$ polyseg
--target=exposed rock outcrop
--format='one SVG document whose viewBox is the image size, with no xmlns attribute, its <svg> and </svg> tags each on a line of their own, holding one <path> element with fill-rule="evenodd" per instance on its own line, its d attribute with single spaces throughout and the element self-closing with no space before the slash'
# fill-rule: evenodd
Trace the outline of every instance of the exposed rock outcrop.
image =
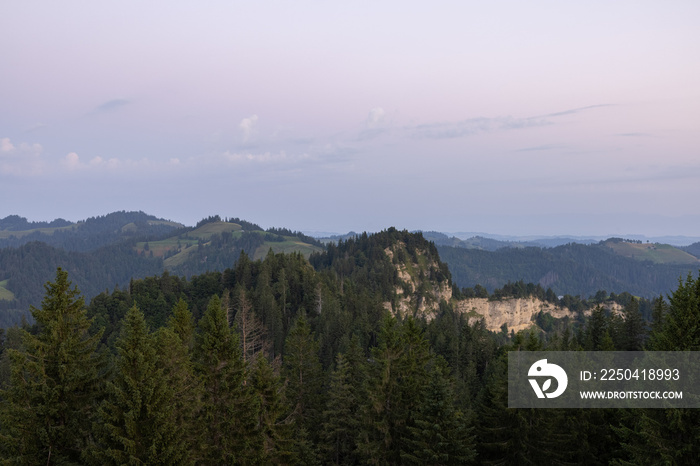
<svg viewBox="0 0 700 466">
<path fill-rule="evenodd" d="M 472 298 L 456 301 L 453 305 L 456 312 L 466 313 L 471 321 L 483 318 L 488 329 L 492 331 L 499 331 L 505 323 L 509 330 L 518 331 L 528 328 L 534 324 L 534 319 L 540 311 L 551 314 L 553 318 L 575 317 L 575 313 L 566 308 L 559 307 L 534 297 L 514 298 L 491 301 L 486 298 Z"/>
<path fill-rule="evenodd" d="M 430 320 L 438 310 L 440 301 L 450 302 L 452 298 L 452 288 L 448 278 L 444 277 L 437 260 L 431 258 L 427 250 L 417 249 L 414 254 L 409 254 L 404 243 L 398 242 L 384 251 L 396 266 L 398 277 L 402 285 L 396 288 L 396 296 L 393 302 L 385 302 L 384 306 L 389 310 L 398 315 L 422 316 Z"/>
</svg>

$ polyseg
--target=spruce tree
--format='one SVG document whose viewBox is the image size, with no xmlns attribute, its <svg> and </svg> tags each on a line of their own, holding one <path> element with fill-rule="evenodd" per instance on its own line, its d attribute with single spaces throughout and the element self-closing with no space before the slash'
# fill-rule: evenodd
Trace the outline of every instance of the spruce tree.
<svg viewBox="0 0 700 466">
<path fill-rule="evenodd" d="M 255 410 L 255 426 L 253 432 L 256 443 L 261 448 L 257 463 L 264 464 L 293 464 L 297 457 L 294 452 L 293 438 L 295 426 L 290 416 L 285 417 L 286 406 L 284 398 L 284 391 L 282 382 L 266 358 L 259 357 L 254 360 L 248 379 L 253 395 Z"/>
<path fill-rule="evenodd" d="M 91 460 L 96 464 L 187 464 L 191 462 L 189 458 L 189 447 L 184 440 L 183 425 L 178 425 L 174 390 L 165 374 L 162 362 L 157 354 L 154 338 L 149 332 L 142 312 L 135 305 L 126 314 L 117 347 L 118 353 L 114 378 L 108 385 L 108 397 L 100 408 L 98 421 L 94 427 L 98 437 L 98 443 L 90 452 Z"/>
<path fill-rule="evenodd" d="M 189 349 L 193 348 L 195 326 L 192 314 L 185 299 L 180 298 L 173 308 L 172 313 L 168 322 L 168 326 L 176 333 L 182 343 Z"/>
<path fill-rule="evenodd" d="M 427 366 L 431 359 L 428 344 L 414 320 L 410 318 L 401 326 L 395 319 L 387 314 L 380 335 L 379 345 L 372 349 L 372 361 L 369 365 L 366 393 L 366 399 L 362 402 L 363 423 L 358 436 L 358 450 L 366 461 L 377 463 L 392 463 L 396 464 L 401 462 L 401 451 L 407 449 L 406 443 L 410 436 L 409 428 L 414 426 L 415 416 L 424 399 L 425 391 L 428 384 Z"/>
<path fill-rule="evenodd" d="M 474 441 L 473 430 L 466 416 L 454 408 L 454 395 L 448 374 L 450 369 L 444 359 L 437 357 L 430 372 L 430 381 L 425 394 L 425 399 L 421 404 L 415 417 L 415 425 L 408 428 L 408 433 L 404 447 L 401 453 L 402 461 L 407 464 L 430 465 L 465 464 L 473 461 L 476 455 Z"/>
<path fill-rule="evenodd" d="M 700 454 L 700 415 L 696 409 L 648 409 L 640 412 L 638 416 L 628 418 L 623 426 L 614 429 L 618 435 L 630 461 L 620 460 L 618 464 L 696 464 Z M 685 281 L 679 280 L 679 286 L 669 297 L 669 304 L 666 311 L 663 301 L 657 301 L 655 321 L 648 345 L 648 349 L 654 351 L 700 351 L 700 278 L 695 279 L 689 274 Z"/>
<path fill-rule="evenodd" d="M 322 414 L 321 447 L 326 462 L 336 464 L 357 464 L 360 460 L 356 450 L 356 438 L 362 420 L 359 408 L 364 395 L 362 390 L 366 377 L 365 359 L 357 337 L 352 337 L 347 354 L 338 354 L 336 368 L 332 374 L 326 407 Z"/>
<path fill-rule="evenodd" d="M 229 326 L 226 312 L 218 296 L 214 296 L 199 322 L 196 349 L 196 369 L 201 378 L 203 391 L 200 417 L 203 436 L 207 439 L 202 461 L 207 464 L 224 464 L 254 462 L 259 455 L 252 435 L 255 425 L 255 412 L 249 387 L 245 384 L 246 368 L 236 331 Z"/>
<path fill-rule="evenodd" d="M 312 334 L 306 318 L 302 313 L 296 320 L 286 340 L 283 364 L 283 374 L 287 380 L 287 399 L 293 407 L 293 417 L 298 425 L 305 428 L 311 435 L 316 440 L 320 424 L 320 417 L 324 405 L 323 394 L 323 373 L 319 358 L 319 346 Z"/>
<path fill-rule="evenodd" d="M 607 325 L 607 320 L 604 309 L 598 304 L 592 311 L 586 325 L 583 344 L 586 351 L 596 351 L 600 349 Z"/>
<path fill-rule="evenodd" d="M 58 268 L 55 281 L 45 284 L 46 293 L 40 308 L 30 307 L 36 323 L 37 333 L 31 334 L 22 329 L 22 349 L 7 349 L 11 360 L 10 386 L 2 393 L 0 440 L 2 457 L 14 464 L 76 464 L 80 462 L 82 452 L 89 443 L 90 430 L 103 389 L 102 377 L 103 359 L 96 352 L 102 333 L 90 334 L 91 321 L 87 316 L 83 299 L 77 288 L 71 286 L 67 272 Z"/>
<path fill-rule="evenodd" d="M 350 378 L 351 370 L 344 356 L 340 353 L 337 358 L 337 367 L 332 376 L 330 384 L 328 403 L 323 414 L 323 421 L 321 433 L 321 445 L 327 461 L 337 465 L 344 464 L 352 464 L 356 462 L 353 453 L 355 446 L 355 438 L 360 422 L 357 416 L 358 394 Z"/>
<path fill-rule="evenodd" d="M 161 367 L 168 386 L 172 388 L 174 416 L 173 420 L 175 427 L 182 433 L 181 440 L 187 447 L 187 453 L 186 458 L 196 460 L 200 458 L 199 452 L 203 443 L 199 430 L 194 428 L 201 409 L 201 382 L 195 373 L 188 346 L 180 338 L 174 329 L 169 325 L 158 330 L 155 335 L 155 343 Z"/>
<path fill-rule="evenodd" d="M 623 339 L 622 337 L 623 345 L 621 349 L 627 351 L 642 351 L 646 334 L 645 323 L 639 308 L 639 302 L 636 298 L 632 298 L 623 311 L 624 321 L 622 331 Z"/>
</svg>

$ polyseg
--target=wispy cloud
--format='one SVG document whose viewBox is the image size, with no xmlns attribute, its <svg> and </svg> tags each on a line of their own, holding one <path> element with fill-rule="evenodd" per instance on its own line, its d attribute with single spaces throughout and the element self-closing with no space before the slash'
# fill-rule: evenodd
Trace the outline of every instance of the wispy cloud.
<svg viewBox="0 0 700 466">
<path fill-rule="evenodd" d="M 621 133 L 615 134 L 615 136 L 622 137 L 652 137 L 652 133 L 631 132 L 633 133 Z"/>
<path fill-rule="evenodd" d="M 95 114 L 104 113 L 115 111 L 131 103 L 128 99 L 118 98 L 117 99 L 113 99 L 103 103 L 94 108 L 94 109 L 91 113 Z"/>
<path fill-rule="evenodd" d="M 366 121 L 366 128 L 360 132 L 357 139 L 362 140 L 373 139 L 391 133 L 399 133 L 410 138 L 421 139 L 446 139 L 466 137 L 478 134 L 522 129 L 545 126 L 554 124 L 551 118 L 578 113 L 598 108 L 615 106 L 613 104 L 599 104 L 556 112 L 538 116 L 528 117 L 515 117 L 511 116 L 497 117 L 481 117 L 455 121 L 440 122 L 394 127 L 382 124 L 385 114 L 383 109 L 379 107 L 371 110 Z M 544 150 L 540 147 L 530 150 Z"/>
<path fill-rule="evenodd" d="M 517 152 L 543 151 L 558 150 L 563 149 L 567 146 L 565 146 L 561 144 L 545 144 L 543 145 L 518 149 Z"/>
<path fill-rule="evenodd" d="M 30 127 L 25 130 L 25 133 L 34 133 L 43 130 L 48 127 L 47 126 L 47 125 L 40 123 L 38 123 Z"/>
<path fill-rule="evenodd" d="M 443 139 L 464 137 L 477 134 L 498 131 L 503 131 L 543 126 L 551 124 L 549 121 L 539 118 L 528 118 L 499 117 L 495 118 L 477 118 L 453 122 L 426 124 L 403 128 L 412 138 Z"/>
<path fill-rule="evenodd" d="M 596 104 L 598 105 L 593 105 L 571 109 L 553 113 L 543 115 L 534 117 L 532 118 L 546 118 L 562 116 L 579 113 L 585 111 L 592 109 L 599 108 L 615 106 L 615 104 Z"/>
</svg>

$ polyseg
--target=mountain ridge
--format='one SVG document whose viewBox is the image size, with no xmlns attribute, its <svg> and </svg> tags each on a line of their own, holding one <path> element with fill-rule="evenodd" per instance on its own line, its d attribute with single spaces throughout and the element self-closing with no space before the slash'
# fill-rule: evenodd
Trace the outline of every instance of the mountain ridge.
<svg viewBox="0 0 700 466">
<path fill-rule="evenodd" d="M 605 294 L 626 292 L 649 299 L 670 292 L 681 277 L 697 272 L 700 262 L 692 253 L 700 249 L 700 242 L 682 249 L 615 238 L 592 244 L 569 243 L 551 248 L 528 244 L 515 244 L 479 237 L 468 243 L 440 232 L 411 233 L 393 228 L 372 235 L 352 233 L 324 243 L 301 233 L 282 228 L 263 229 L 257 225 L 237 218 L 223 219 L 217 215 L 205 218 L 192 228 L 140 212 L 121 211 L 67 225 L 63 222 L 29 222 L 18 216 L 10 216 L 0 221 L 6 228 L 37 227 L 33 231 L 4 229 L 5 237 L 0 236 L 0 311 L 14 311 L 15 315 L 26 314 L 29 305 L 37 305 L 43 292 L 43 285 L 60 265 L 70 271 L 88 298 L 104 290 L 124 285 L 133 279 L 167 272 L 187 277 L 232 267 L 243 252 L 254 260 L 262 259 L 270 252 L 299 253 L 313 262 L 314 255 L 359 244 L 369 248 L 377 234 L 381 245 L 381 254 L 368 258 L 360 254 L 354 261 L 389 261 L 380 267 L 390 267 L 399 279 L 396 285 L 385 285 L 384 305 L 400 314 L 438 312 L 440 300 L 449 301 L 454 295 L 481 285 L 489 293 L 511 282 L 524 281 L 553 289 L 553 294 L 586 297 L 607 290 Z M 377 285 L 365 277 L 362 283 L 371 287 Z M 17 237 L 13 232 L 24 232 L 25 236 Z M 51 233 L 40 230 L 53 229 Z"/>
</svg>

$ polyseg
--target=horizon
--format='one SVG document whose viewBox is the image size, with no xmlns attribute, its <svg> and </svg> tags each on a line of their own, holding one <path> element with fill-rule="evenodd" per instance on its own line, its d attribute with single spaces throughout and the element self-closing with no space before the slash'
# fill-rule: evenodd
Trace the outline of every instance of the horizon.
<svg viewBox="0 0 700 466">
<path fill-rule="evenodd" d="M 268 224 L 260 223 L 254 220 L 237 216 L 228 216 L 214 213 L 205 215 L 197 220 L 187 224 L 174 218 L 165 217 L 142 210 L 132 210 L 127 212 L 139 212 L 156 217 L 160 220 L 169 221 L 179 224 L 186 228 L 194 228 L 198 222 L 217 215 L 224 221 L 236 218 L 259 225 L 262 229 L 277 228 L 286 228 L 294 231 L 298 231 L 317 239 L 348 235 L 348 234 L 377 233 L 392 227 L 401 230 L 424 233 L 433 232 L 440 233 L 463 240 L 477 236 L 504 241 L 526 242 L 541 239 L 553 239 L 562 238 L 566 239 L 598 241 L 613 238 L 619 238 L 633 240 L 663 240 L 672 245 L 681 247 L 700 242 L 700 236 L 686 235 L 647 235 L 639 232 L 596 234 L 571 234 L 565 233 L 557 234 L 553 233 L 531 234 L 503 233 L 475 230 L 457 230 L 450 231 L 431 228 L 407 228 L 397 225 L 387 225 L 379 229 L 372 230 L 351 228 L 345 231 L 338 231 L 316 230 L 300 228 L 290 228 L 290 226 L 276 223 Z M 63 220 L 73 223 L 79 223 L 93 217 L 102 217 L 119 211 L 115 211 L 94 215 L 86 216 L 76 219 L 70 219 L 62 217 L 58 217 L 47 219 L 34 219 L 21 214 L 15 213 L 9 215 L 16 215 L 30 222 L 45 222 L 49 223 L 55 220 Z M 8 215 L 0 218 L 0 220 L 4 219 Z"/>
<path fill-rule="evenodd" d="M 277 3 L 274 7 L 216 1 L 198 5 L 175 2 L 122 2 L 114 5 L 40 1 L 36 3 L 13 2 L 0 7 L 6 23 L 0 32 L 0 51 L 4 69 L 0 77 L 0 196 L 7 201 L 0 208 L 0 218 L 14 213 L 35 221 L 78 220 L 120 210 L 139 210 L 191 226 L 212 213 L 300 231 L 380 231 L 392 225 L 399 229 L 453 232 L 482 231 L 501 236 L 700 236 L 700 171 L 698 118 L 700 99 L 696 84 L 700 79 L 700 34 L 693 18 L 700 16 L 700 3 L 688 0 L 667 4 L 626 1 L 574 3 L 505 1 L 499 4 L 446 2 L 439 7 L 418 2 L 385 2 L 378 4 Z"/>
</svg>

